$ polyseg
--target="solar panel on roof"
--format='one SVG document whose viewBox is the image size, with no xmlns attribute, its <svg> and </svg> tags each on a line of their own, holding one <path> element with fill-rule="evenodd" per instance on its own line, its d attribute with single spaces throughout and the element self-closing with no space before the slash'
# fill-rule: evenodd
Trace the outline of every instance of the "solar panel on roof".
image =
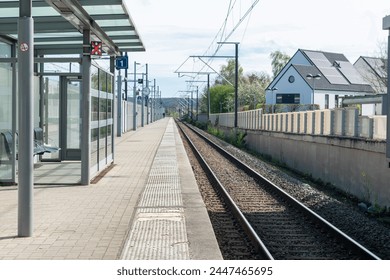
<svg viewBox="0 0 390 280">
<path fill-rule="evenodd" d="M 328 80 L 331 84 L 343 84 L 348 85 L 349 83 L 340 73 L 336 68 L 332 67 L 321 67 L 319 68 L 322 73 Z"/>
<path fill-rule="evenodd" d="M 351 84 L 367 84 L 362 77 L 358 72 L 354 66 L 348 62 L 342 61 L 338 61 L 338 62 L 340 66 L 339 70 L 347 79 Z"/>
<path fill-rule="evenodd" d="M 329 67 L 331 64 L 324 54 L 320 52 L 315 52 L 307 51 L 305 52 L 312 61 L 318 68 L 321 67 Z"/>
<path fill-rule="evenodd" d="M 306 51 L 306 53 L 315 65 L 321 72 L 328 81 L 332 84 L 349 84 L 349 83 L 340 73 L 337 69 L 333 67 L 331 62 L 328 60 L 324 54 L 320 52 L 316 52 Z"/>
</svg>

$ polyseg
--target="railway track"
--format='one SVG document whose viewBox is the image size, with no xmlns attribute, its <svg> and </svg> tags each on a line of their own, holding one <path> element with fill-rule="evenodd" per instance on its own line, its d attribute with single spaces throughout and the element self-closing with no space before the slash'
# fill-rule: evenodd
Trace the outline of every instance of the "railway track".
<svg viewBox="0 0 390 280">
<path fill-rule="evenodd" d="M 216 192 L 223 197 L 224 202 L 229 208 L 244 229 L 256 250 L 263 259 L 379 259 L 378 257 L 311 210 L 277 186 L 237 159 L 222 148 L 183 124 L 178 124 L 191 145 L 207 174 L 217 188 Z"/>
</svg>

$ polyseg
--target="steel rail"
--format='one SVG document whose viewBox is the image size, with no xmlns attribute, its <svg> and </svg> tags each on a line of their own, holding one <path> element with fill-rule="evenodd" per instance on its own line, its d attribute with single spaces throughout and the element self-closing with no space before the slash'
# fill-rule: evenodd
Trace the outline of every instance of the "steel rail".
<svg viewBox="0 0 390 280">
<path fill-rule="evenodd" d="M 184 123 L 187 127 L 193 131 L 208 143 L 216 149 L 228 159 L 233 162 L 239 167 L 243 170 L 249 175 L 265 184 L 270 191 L 274 191 L 278 195 L 289 202 L 297 209 L 303 213 L 313 221 L 322 227 L 333 235 L 341 241 L 351 249 L 354 250 L 361 255 L 363 259 L 368 259 L 381 260 L 380 258 L 362 245 L 349 236 L 332 224 L 309 208 L 302 203 L 269 180 L 260 174 L 252 168 L 234 156 L 223 148 L 206 137 L 194 129 L 190 126 L 188 124 Z"/>
<path fill-rule="evenodd" d="M 178 125 L 178 126 L 185 137 L 191 148 L 208 177 L 217 187 L 217 192 L 221 195 L 232 212 L 248 236 L 255 248 L 257 252 L 261 254 L 268 260 L 275 260 L 267 248 L 239 208 L 229 194 L 205 160 L 188 136 L 184 130 Z"/>
</svg>

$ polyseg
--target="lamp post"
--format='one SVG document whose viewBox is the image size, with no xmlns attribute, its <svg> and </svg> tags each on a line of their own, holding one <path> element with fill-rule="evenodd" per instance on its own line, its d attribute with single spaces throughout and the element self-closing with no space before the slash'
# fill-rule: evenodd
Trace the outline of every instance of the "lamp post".
<svg viewBox="0 0 390 280">
<path fill-rule="evenodd" d="M 272 113 L 275 113 L 276 97 L 275 98 L 275 103 L 274 100 L 274 91 L 276 91 L 279 89 L 276 87 L 271 87 L 273 88 L 268 88 L 266 89 L 271 91 L 272 107 Z"/>
<path fill-rule="evenodd" d="M 313 81 L 313 85 L 312 89 L 313 87 L 312 100 L 312 105 L 314 105 L 314 100 L 315 84 L 315 80 L 317 80 L 321 79 L 322 76 L 320 74 L 316 74 L 314 75 L 310 73 L 306 75 L 306 78 L 310 80 L 311 78 Z"/>
</svg>

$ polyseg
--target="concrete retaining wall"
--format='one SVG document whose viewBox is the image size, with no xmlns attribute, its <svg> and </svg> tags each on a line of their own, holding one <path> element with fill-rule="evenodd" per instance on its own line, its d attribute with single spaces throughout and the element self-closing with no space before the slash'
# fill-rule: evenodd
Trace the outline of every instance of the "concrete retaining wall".
<svg viewBox="0 0 390 280">
<path fill-rule="evenodd" d="M 385 142 L 369 141 L 363 141 L 350 138 L 330 137 L 291 134 L 272 132 L 248 130 L 246 140 L 248 148 L 258 152 L 272 157 L 272 158 L 285 164 L 290 168 L 299 172 L 310 175 L 315 179 L 319 179 L 332 184 L 344 191 L 352 194 L 365 201 L 378 204 L 384 206 L 390 206 L 390 172 L 385 155 Z"/>
<path fill-rule="evenodd" d="M 248 147 L 262 154 L 270 156 L 276 160 L 284 163 L 289 167 L 302 173 L 308 174 L 315 178 L 331 184 L 366 201 L 384 206 L 390 206 L 390 173 L 389 164 L 386 159 L 385 151 L 386 147 L 386 116 L 359 116 L 356 108 L 340 108 L 339 109 L 273 114 L 262 114 L 261 109 L 252 111 L 240 112 L 238 116 L 238 127 L 247 131 L 247 143 Z M 234 127 L 234 113 L 226 113 L 224 114 L 213 114 L 209 116 L 212 124 L 219 120 L 219 125 L 227 128 Z"/>
</svg>

